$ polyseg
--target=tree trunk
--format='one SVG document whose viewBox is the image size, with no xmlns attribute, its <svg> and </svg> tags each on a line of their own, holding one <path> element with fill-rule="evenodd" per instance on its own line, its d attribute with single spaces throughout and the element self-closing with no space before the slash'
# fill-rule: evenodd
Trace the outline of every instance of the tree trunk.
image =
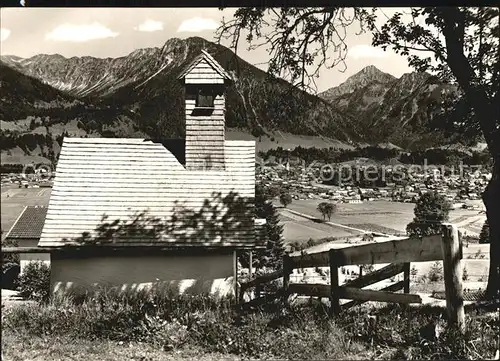
<svg viewBox="0 0 500 361">
<path fill-rule="evenodd" d="M 487 299 L 499 299 L 500 271 L 500 159 L 496 157 L 492 176 L 492 177 L 483 194 L 483 200 L 486 207 L 486 212 L 490 230 L 490 265 L 488 281 L 486 292 Z"/>
<path fill-rule="evenodd" d="M 446 61 L 458 82 L 474 112 L 494 161 L 494 166 L 492 178 L 483 194 L 483 200 L 486 207 L 487 218 L 490 226 L 490 266 L 487 290 L 487 296 L 491 298 L 498 298 L 500 279 L 499 261 L 500 257 L 500 194 L 500 128 L 498 127 L 500 115 L 500 111 L 495 99 L 490 98 L 483 87 L 478 87 L 473 85 L 474 69 L 464 53 L 465 18 L 460 9 L 455 7 L 442 8 L 438 9 L 438 14 L 443 20 L 444 25 L 443 32 L 445 39 L 447 56 Z"/>
</svg>

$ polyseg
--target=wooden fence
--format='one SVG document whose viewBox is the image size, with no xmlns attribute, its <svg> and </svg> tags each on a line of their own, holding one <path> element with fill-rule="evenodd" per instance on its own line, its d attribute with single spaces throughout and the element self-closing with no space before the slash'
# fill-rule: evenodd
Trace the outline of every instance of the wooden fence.
<svg viewBox="0 0 500 361">
<path fill-rule="evenodd" d="M 284 297 L 286 302 L 291 294 L 330 298 L 332 315 L 338 314 L 342 310 L 367 301 L 390 302 L 408 304 L 422 302 L 420 295 L 409 294 L 410 278 L 410 262 L 443 261 L 443 265 L 447 310 L 450 323 L 464 326 L 464 315 L 462 281 L 462 268 L 461 264 L 462 254 L 457 228 L 453 225 L 445 224 L 441 235 L 437 235 L 361 245 L 338 249 L 331 249 L 325 252 L 284 257 L 282 270 L 261 276 L 241 285 L 239 292 L 241 302 L 245 292 L 249 289 L 255 287 L 256 298 L 247 303 L 256 305 L 269 299 L 269 295 L 262 296 L 260 290 L 264 284 L 283 277 L 283 287 L 273 297 Z M 330 267 L 330 284 L 302 284 L 290 282 L 290 276 L 294 269 L 310 268 L 311 267 Z M 383 264 L 389 265 L 371 273 L 359 277 L 343 285 L 339 284 L 339 268 L 346 265 Z M 368 290 L 362 288 L 395 276 L 401 273 L 405 274 L 403 280 L 380 290 Z M 353 300 L 340 306 L 340 299 Z M 395 293 L 401 290 L 405 293 Z"/>
</svg>

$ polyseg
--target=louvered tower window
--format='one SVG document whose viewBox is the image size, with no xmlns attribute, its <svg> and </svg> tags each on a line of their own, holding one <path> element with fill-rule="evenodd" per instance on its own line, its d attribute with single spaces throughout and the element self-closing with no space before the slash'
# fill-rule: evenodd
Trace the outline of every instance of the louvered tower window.
<svg viewBox="0 0 500 361">
<path fill-rule="evenodd" d="M 205 91 L 199 90 L 196 100 L 196 107 L 199 108 L 214 108 L 214 95 Z"/>
</svg>

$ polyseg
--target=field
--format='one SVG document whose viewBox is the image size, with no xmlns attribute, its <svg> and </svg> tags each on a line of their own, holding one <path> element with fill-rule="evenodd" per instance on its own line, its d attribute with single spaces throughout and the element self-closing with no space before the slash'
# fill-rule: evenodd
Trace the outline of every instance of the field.
<svg viewBox="0 0 500 361">
<path fill-rule="evenodd" d="M 257 139 L 252 135 L 248 133 L 234 129 L 226 129 L 226 140 L 249 140 L 256 141 L 256 151 L 266 151 L 280 147 L 287 149 L 292 149 L 298 146 L 305 147 L 327 148 L 332 147 L 340 149 L 353 149 L 353 146 L 347 144 L 334 139 L 331 139 L 319 136 L 296 135 L 283 132 L 274 132 L 271 137 L 265 135 Z"/>
<path fill-rule="evenodd" d="M 374 201 L 357 204 L 339 204 L 337 211 L 331 218 L 331 222 L 364 230 L 398 234 L 405 234 L 406 225 L 413 219 L 413 210 L 415 205 L 411 203 L 401 203 L 385 201 Z M 280 208 L 283 217 L 285 241 L 297 241 L 306 240 L 310 238 L 317 239 L 328 237 L 345 237 L 353 234 L 353 232 L 340 227 L 333 227 L 311 221 L 300 217 L 293 219 L 287 210 Z M 450 222 L 458 225 L 460 230 L 472 235 L 478 234 L 485 219 L 485 215 L 480 213 L 476 210 L 468 210 L 458 209 L 450 211 Z M 316 209 L 321 200 L 294 200 L 287 208 L 291 210 L 315 217 L 321 217 Z"/>
<path fill-rule="evenodd" d="M 316 223 L 306 218 L 298 216 L 282 209 L 280 216 L 280 220 L 284 227 L 283 232 L 284 239 L 288 242 L 299 241 L 306 241 L 310 238 L 315 239 L 321 239 L 329 237 L 348 237 L 353 235 L 353 232 L 339 227 L 333 227 L 326 224 Z"/>
<path fill-rule="evenodd" d="M 47 206 L 50 198 L 51 188 L 18 188 L 18 185 L 8 185 L 6 186 L 2 185 L 1 190 L 1 228 L 3 232 L 2 237 L 3 238 L 13 225 L 22 212 L 25 206 L 32 205 Z"/>
</svg>

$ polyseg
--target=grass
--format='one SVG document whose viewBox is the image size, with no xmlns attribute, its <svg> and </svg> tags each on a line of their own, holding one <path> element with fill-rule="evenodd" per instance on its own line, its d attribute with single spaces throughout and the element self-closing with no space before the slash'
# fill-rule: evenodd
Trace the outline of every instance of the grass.
<svg viewBox="0 0 500 361">
<path fill-rule="evenodd" d="M 467 333 L 461 336 L 453 329 L 445 329 L 436 340 L 422 332 L 430 325 L 445 325 L 443 309 L 427 307 L 412 308 L 393 305 L 385 307 L 365 306 L 354 308 L 333 319 L 329 319 L 324 305 L 308 306 L 285 306 L 278 303 L 268 305 L 264 308 L 247 311 L 237 310 L 232 299 L 218 299 L 208 296 L 178 296 L 157 292 L 115 293 L 108 291 L 100 291 L 84 299 L 54 298 L 50 303 L 13 306 L 2 311 L 2 360 L 48 359 L 59 360 L 70 358 L 75 359 L 129 360 L 224 359 L 361 359 L 365 358 L 388 359 L 439 359 L 488 358 L 494 354 L 499 326 L 498 317 L 486 313 L 469 314 L 467 320 Z"/>
<path fill-rule="evenodd" d="M 281 211 L 280 218 L 281 216 L 281 221 L 284 227 L 283 235 L 285 240 L 289 242 L 294 242 L 312 238 L 313 239 L 323 239 L 329 237 L 345 237 L 352 236 L 352 231 L 346 230 L 345 228 L 337 227 L 320 222 L 316 222 L 300 216 L 287 213 L 285 217 Z"/>
<path fill-rule="evenodd" d="M 413 213 L 415 205 L 411 203 L 402 203 L 386 201 L 374 201 L 372 202 L 364 202 L 360 204 L 339 204 L 337 213 L 332 216 L 331 221 L 335 223 L 344 224 L 364 224 L 369 219 L 370 223 L 395 231 L 405 232 L 406 226 L 414 217 Z M 323 200 L 310 199 L 306 200 L 295 200 L 287 207 L 292 210 L 317 217 L 319 217 L 319 213 L 316 209 L 318 204 Z M 461 219 L 478 216 L 477 211 L 457 209 L 450 212 L 450 220 Z"/>
<path fill-rule="evenodd" d="M 65 360 L 82 361 L 94 360 L 111 361 L 131 360 L 138 361 L 155 361 L 190 360 L 211 361 L 226 360 L 230 361 L 241 359 L 235 355 L 224 355 L 219 353 L 209 354 L 205 353 L 201 350 L 192 349 L 188 350 L 180 350 L 168 353 L 162 349 L 146 343 L 138 342 L 130 342 L 126 343 L 117 341 L 76 339 L 64 336 L 48 337 L 33 337 L 27 334 L 10 331 L 2 332 L 2 360 L 19 361 L 23 360 L 42 361 L 48 360 L 61 361 Z"/>
<path fill-rule="evenodd" d="M 325 137 L 315 136 L 297 135 L 284 132 L 277 132 L 269 136 L 265 135 L 258 139 L 257 139 L 250 134 L 236 129 L 226 129 L 226 139 L 231 140 L 249 140 L 256 141 L 256 151 L 267 151 L 281 146 L 285 149 L 290 148 L 294 148 L 298 146 L 307 147 L 313 146 L 318 148 L 327 147 L 325 148 L 333 147 L 343 149 L 353 149 L 353 147 L 347 144 L 334 139 L 330 139 Z"/>
</svg>

